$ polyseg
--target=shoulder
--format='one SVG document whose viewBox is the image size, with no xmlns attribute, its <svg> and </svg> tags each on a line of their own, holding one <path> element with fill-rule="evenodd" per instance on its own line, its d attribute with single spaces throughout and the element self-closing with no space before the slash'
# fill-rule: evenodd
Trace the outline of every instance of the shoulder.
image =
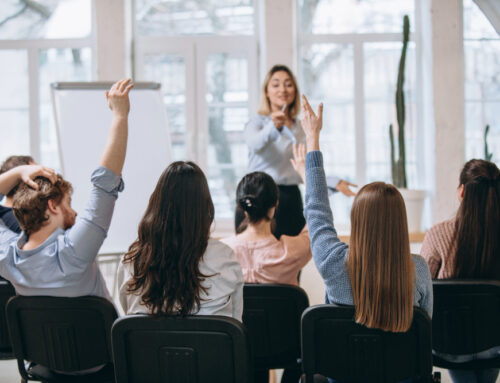
<svg viewBox="0 0 500 383">
<path fill-rule="evenodd" d="M 210 238 L 208 242 L 207 248 L 203 257 L 203 262 L 210 264 L 211 268 L 220 267 L 223 265 L 227 265 L 235 262 L 238 263 L 237 258 L 233 249 L 227 244 L 219 240 L 212 238 Z"/>
<path fill-rule="evenodd" d="M 449 220 L 443 221 L 436 224 L 432 226 L 430 230 L 426 233 L 426 238 L 428 234 L 431 237 L 444 236 L 448 236 L 452 235 L 455 228 L 455 219 L 451 219 Z"/>
<path fill-rule="evenodd" d="M 419 281 L 431 281 L 431 277 L 428 265 L 426 261 L 422 256 L 414 254 L 412 254 L 413 261 L 415 266 L 416 276 L 416 280 Z"/>
<path fill-rule="evenodd" d="M 238 239 L 236 235 L 234 235 L 232 236 L 220 239 L 218 242 L 222 242 L 221 243 L 234 249 L 234 247 L 238 245 L 240 241 Z M 213 240 L 216 241 L 218 240 Z M 210 240 L 209 243 L 210 245 Z"/>
</svg>

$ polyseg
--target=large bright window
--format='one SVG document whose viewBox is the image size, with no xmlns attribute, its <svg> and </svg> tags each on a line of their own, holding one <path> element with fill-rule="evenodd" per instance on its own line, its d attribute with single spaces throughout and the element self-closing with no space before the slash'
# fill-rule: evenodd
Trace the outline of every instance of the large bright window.
<svg viewBox="0 0 500 383">
<path fill-rule="evenodd" d="M 466 160 L 473 158 L 485 158 L 484 141 L 484 134 L 486 125 L 490 126 L 488 137 L 489 152 L 493 154 L 492 160 L 499 163 L 500 161 L 500 37 L 486 17 L 472 0 L 464 0 L 464 41 L 465 63 L 465 112 Z"/>
<path fill-rule="evenodd" d="M 163 2 L 136 0 L 134 4 L 135 75 L 138 80 L 161 82 L 172 140 L 174 160 L 195 160 L 206 173 L 214 202 L 218 230 L 230 230 L 234 213 L 234 196 L 238 181 L 245 174 L 247 163 L 247 150 L 243 137 L 243 129 L 251 114 L 256 112 L 258 82 L 257 71 L 257 51 L 255 19 L 256 12 L 253 0 L 200 1 L 182 2 L 172 0 Z"/>
<path fill-rule="evenodd" d="M 349 0 L 298 0 L 299 60 L 299 80 L 302 90 L 316 106 L 321 100 L 325 105 L 324 127 L 321 135 L 327 175 L 337 175 L 360 185 L 377 180 L 391 182 L 389 125 L 393 124 L 397 131 L 395 103 L 395 93 L 402 37 L 403 15 L 408 14 L 412 33 L 409 39 L 414 40 L 415 21 L 414 1 L 370 0 L 363 1 Z M 409 188 L 419 188 L 419 179 L 417 169 L 417 102 L 416 44 L 412 40 L 408 46 L 405 77 L 407 169 Z M 352 200 L 338 193 L 331 198 L 336 220 L 341 224 L 348 224 Z"/>
<path fill-rule="evenodd" d="M 1 160 L 10 155 L 19 154 L 31 154 L 35 159 L 48 166 L 59 168 L 58 147 L 50 97 L 50 83 L 60 81 L 89 81 L 92 77 L 92 0 L 53 0 L 37 1 L 5 0 L 0 8 L 0 95 L 1 136 L 0 145 Z"/>
</svg>

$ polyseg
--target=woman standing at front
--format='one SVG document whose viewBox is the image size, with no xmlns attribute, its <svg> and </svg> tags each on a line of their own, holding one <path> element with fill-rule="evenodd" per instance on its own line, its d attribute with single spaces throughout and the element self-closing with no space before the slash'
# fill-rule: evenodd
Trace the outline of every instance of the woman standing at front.
<svg viewBox="0 0 500 383">
<path fill-rule="evenodd" d="M 295 77 L 289 68 L 283 65 L 274 65 L 266 76 L 262 89 L 260 106 L 257 115 L 250 119 L 245 128 L 245 139 L 249 149 L 249 172 L 261 171 L 270 175 L 279 186 L 279 203 L 275 216 L 276 223 L 273 233 L 278 240 L 282 234 L 295 236 L 300 233 L 305 223 L 301 193 L 297 185 L 302 181 L 290 162 L 293 156 L 293 144 L 305 142 L 305 136 L 297 116 L 300 110 L 300 99 L 299 91 Z M 330 185 L 349 197 L 355 194 L 348 188 L 351 184 L 335 177 Z M 245 217 L 241 210 L 237 210 L 235 223 L 237 229 Z"/>
</svg>

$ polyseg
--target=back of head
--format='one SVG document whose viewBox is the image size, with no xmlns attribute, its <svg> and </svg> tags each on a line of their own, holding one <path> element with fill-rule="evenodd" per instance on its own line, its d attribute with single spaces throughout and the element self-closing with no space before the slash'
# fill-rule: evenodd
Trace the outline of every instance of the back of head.
<svg viewBox="0 0 500 383">
<path fill-rule="evenodd" d="M 38 177 L 33 180 L 38 186 L 38 190 L 33 189 L 23 182 L 19 184 L 14 195 L 13 210 L 15 216 L 18 221 L 20 226 L 25 233 L 29 235 L 41 229 L 49 218 L 47 214 L 48 201 L 53 200 L 56 204 L 60 203 L 66 194 L 71 194 L 73 190 L 71 183 L 63 179 L 62 175 L 57 175 L 57 180 L 53 185 L 49 179 L 42 177 Z"/>
<path fill-rule="evenodd" d="M 351 212 L 351 228 L 350 245 L 347 265 L 350 277 L 356 313 L 355 318 L 357 322 L 371 328 L 379 328 L 386 331 L 403 332 L 409 330 L 413 317 L 413 295 L 415 275 L 415 269 L 410 253 L 409 237 L 405 205 L 402 196 L 394 186 L 380 182 L 376 182 L 364 186 L 357 195 L 354 201 Z"/>
<path fill-rule="evenodd" d="M 269 210 L 277 205 L 279 196 L 279 189 L 271 176 L 263 172 L 254 172 L 248 174 L 242 178 L 237 187 L 236 198 L 237 207 L 246 213 L 245 218 L 237 229 L 237 233 L 243 232 L 247 227 L 249 223 L 256 223 L 264 219 L 268 221 L 272 219 L 268 215 Z"/>
<path fill-rule="evenodd" d="M 500 171 L 494 163 L 483 160 L 473 159 L 466 163 L 461 173 L 459 182 L 464 188 L 464 194 L 457 214 L 454 239 L 451 246 L 456 251 L 454 262 L 448 262 L 450 275 L 455 278 L 466 278 L 499 279 L 500 273 Z"/>
<path fill-rule="evenodd" d="M 21 165 L 27 165 L 32 164 L 36 161 L 30 156 L 9 156 L 3 163 L 0 168 L 0 174 L 1 174 Z M 7 197 L 12 197 L 17 189 L 17 186 L 12 189 L 11 189 L 7 195 Z"/>
<path fill-rule="evenodd" d="M 156 187 L 151 196 L 146 210 L 138 228 L 138 238 L 130 247 L 123 261 L 133 263 L 133 275 L 129 283 L 129 292 L 141 294 L 143 302 L 153 314 L 175 314 L 186 315 L 199 309 L 200 295 L 205 289 L 202 285 L 204 278 L 199 269 L 199 264 L 206 250 L 210 234 L 210 228 L 214 218 L 214 208 L 206 178 L 202 171 L 195 163 L 179 161 L 170 164 L 160 177 Z"/>
</svg>

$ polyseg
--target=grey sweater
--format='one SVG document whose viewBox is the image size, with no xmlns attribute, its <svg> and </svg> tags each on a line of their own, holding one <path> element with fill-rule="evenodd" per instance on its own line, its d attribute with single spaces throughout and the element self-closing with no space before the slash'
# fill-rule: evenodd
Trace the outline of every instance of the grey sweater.
<svg viewBox="0 0 500 383">
<path fill-rule="evenodd" d="M 326 303 L 333 303 L 349 305 L 354 305 L 351 286 L 346 264 L 348 253 L 348 245 L 340 241 L 334 226 L 332 212 L 329 204 L 327 184 L 324 170 L 322 153 L 318 151 L 308 152 L 306 158 L 306 198 L 305 215 L 310 235 L 313 258 L 316 266 L 325 283 L 326 291 Z M 427 265 L 424 259 L 417 255 L 412 255 L 416 271 L 414 294 L 414 305 L 423 308 L 431 317 L 433 301 L 431 276 Z"/>
</svg>

